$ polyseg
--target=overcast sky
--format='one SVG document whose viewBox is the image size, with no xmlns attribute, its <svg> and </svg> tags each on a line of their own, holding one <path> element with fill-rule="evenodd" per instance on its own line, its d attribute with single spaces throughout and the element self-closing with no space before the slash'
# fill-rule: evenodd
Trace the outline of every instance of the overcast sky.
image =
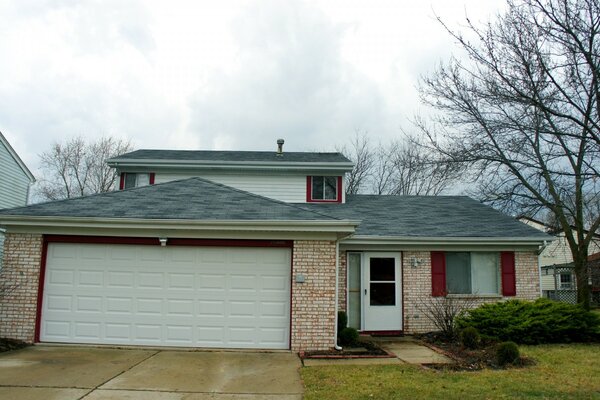
<svg viewBox="0 0 600 400">
<path fill-rule="evenodd" d="M 484 21 L 496 14 L 504 3 L 498 0 L 284 1 L 158 1 L 0 0 L 0 130 L 34 172 L 38 166 L 38 155 L 55 142 L 79 135 L 92 138 L 108 135 L 130 139 L 137 148 L 272 150 L 278 137 L 286 139 L 286 151 L 329 150 L 348 141 L 356 130 L 366 131 L 377 141 L 399 136 L 400 126 L 410 130 L 410 120 L 415 113 L 427 113 L 420 105 L 416 89 L 418 79 L 456 51 L 452 40 L 435 19 L 436 14 L 451 26 L 459 28 L 467 14 L 474 21 Z"/>
</svg>

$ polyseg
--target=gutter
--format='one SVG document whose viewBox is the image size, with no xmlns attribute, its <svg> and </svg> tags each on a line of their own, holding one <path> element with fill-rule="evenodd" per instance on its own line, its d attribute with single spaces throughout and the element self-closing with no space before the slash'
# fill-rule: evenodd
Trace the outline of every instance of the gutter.
<svg viewBox="0 0 600 400">
<path fill-rule="evenodd" d="M 312 231 L 352 233 L 361 221 L 353 220 L 265 220 L 205 220 L 183 219 L 152 219 L 118 218 L 76 217 L 34 216 L 0 215 L 0 226 L 41 227 L 75 227 L 98 228 L 126 228 L 149 229 L 196 230 L 242 230 L 297 231 Z"/>
<path fill-rule="evenodd" d="M 313 162 L 257 161 L 242 161 L 244 162 L 220 161 L 184 160 L 151 160 L 147 159 L 141 160 L 127 159 L 107 161 L 107 164 L 111 167 L 120 169 L 126 167 L 170 168 L 193 169 L 203 168 L 204 169 L 220 169 L 229 170 L 244 169 L 261 170 L 282 169 L 306 171 L 308 169 L 346 171 L 350 171 L 353 167 L 353 163 L 341 162 Z"/>
<path fill-rule="evenodd" d="M 535 245 L 539 246 L 545 243 L 553 240 L 551 236 L 545 237 L 430 237 L 408 236 L 380 236 L 358 235 L 354 235 L 350 238 L 344 240 L 342 244 L 347 245 L 399 245 L 403 246 L 408 245 L 435 245 L 440 246 L 449 245 L 483 245 L 487 244 L 492 245 Z"/>
</svg>

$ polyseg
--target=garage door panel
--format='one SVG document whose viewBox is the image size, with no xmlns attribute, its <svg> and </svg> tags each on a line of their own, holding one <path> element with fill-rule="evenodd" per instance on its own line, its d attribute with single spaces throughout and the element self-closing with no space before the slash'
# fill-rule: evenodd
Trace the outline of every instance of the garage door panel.
<svg viewBox="0 0 600 400">
<path fill-rule="evenodd" d="M 289 249 L 174 247 L 114 245 L 66 244 L 49 244 L 42 313 L 41 340 L 61 342 L 175 346 L 262 348 L 289 348 L 289 302 L 291 253 Z"/>
</svg>

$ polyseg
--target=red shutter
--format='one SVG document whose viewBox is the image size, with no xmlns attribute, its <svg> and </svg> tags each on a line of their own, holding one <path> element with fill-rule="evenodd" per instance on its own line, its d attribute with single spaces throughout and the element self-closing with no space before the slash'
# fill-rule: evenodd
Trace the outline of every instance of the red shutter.
<svg viewBox="0 0 600 400">
<path fill-rule="evenodd" d="M 502 286 L 502 292 L 503 296 L 516 296 L 516 286 L 515 263 L 515 257 L 514 252 L 501 252 L 501 264 Z"/>
<path fill-rule="evenodd" d="M 312 200 L 312 181 L 311 176 L 307 176 L 307 185 L 306 196 L 306 200 L 307 202 L 311 202 Z"/>
<path fill-rule="evenodd" d="M 445 252 L 431 252 L 431 264 L 432 286 L 432 296 L 446 296 L 446 273 Z"/>
<path fill-rule="evenodd" d="M 124 189 L 125 173 L 121 173 L 120 178 L 119 190 L 123 190 Z"/>
<path fill-rule="evenodd" d="M 342 201 L 342 195 L 343 191 L 342 184 L 342 176 L 338 176 L 337 179 L 337 197 L 336 201 L 337 203 L 341 203 Z"/>
<path fill-rule="evenodd" d="M 155 173 L 150 173 L 149 176 L 149 183 L 150 185 L 154 185 L 155 181 Z"/>
</svg>

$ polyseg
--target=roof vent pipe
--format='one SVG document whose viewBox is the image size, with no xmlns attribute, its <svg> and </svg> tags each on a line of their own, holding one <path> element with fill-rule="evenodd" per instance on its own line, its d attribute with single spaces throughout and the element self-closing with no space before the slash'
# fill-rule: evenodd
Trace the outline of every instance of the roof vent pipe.
<svg viewBox="0 0 600 400">
<path fill-rule="evenodd" d="M 277 142 L 278 147 L 277 151 L 277 155 L 280 156 L 283 154 L 283 149 L 284 139 L 278 139 Z"/>
</svg>

